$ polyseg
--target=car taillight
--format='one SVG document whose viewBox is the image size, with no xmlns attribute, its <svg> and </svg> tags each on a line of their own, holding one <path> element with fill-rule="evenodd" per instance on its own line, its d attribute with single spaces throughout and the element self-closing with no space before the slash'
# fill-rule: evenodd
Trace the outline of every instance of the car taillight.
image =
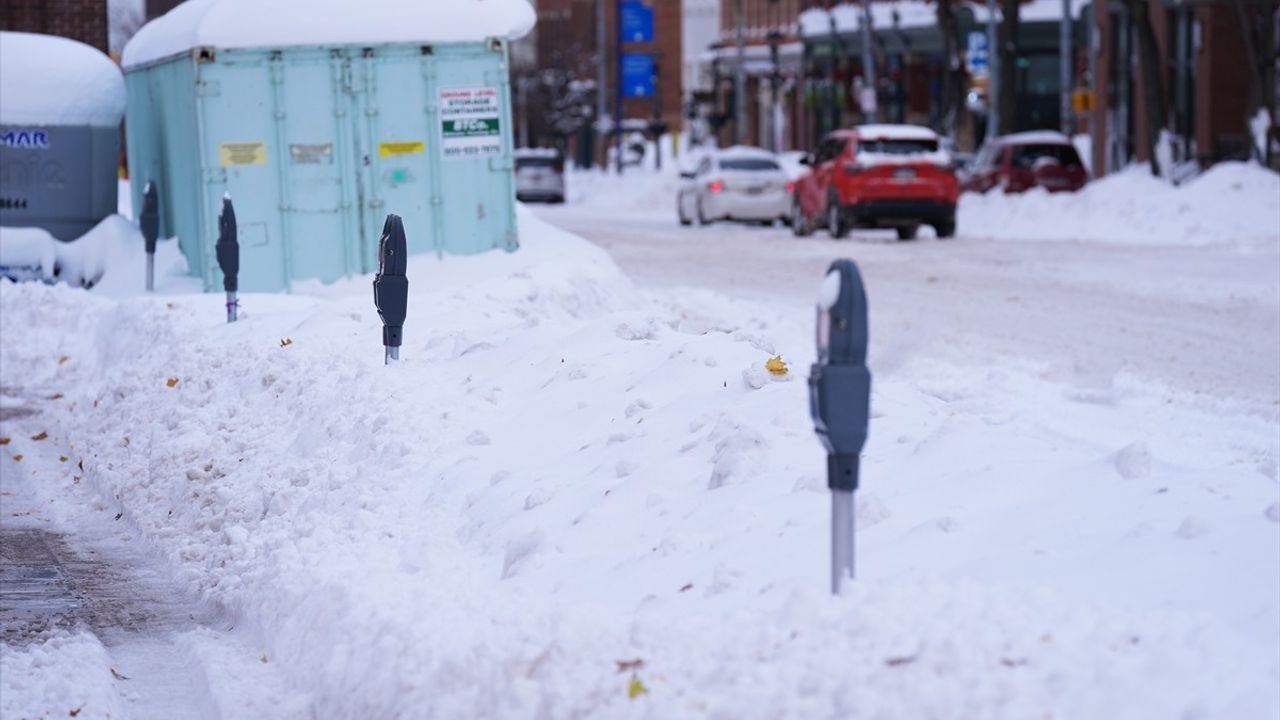
<svg viewBox="0 0 1280 720">
<path fill-rule="evenodd" d="M 794 181 L 790 181 L 785 184 L 785 189 L 787 193 L 793 193 L 795 190 L 796 184 Z"/>
<path fill-rule="evenodd" d="M 725 187 L 724 182 L 720 180 L 712 181 L 708 186 L 708 190 L 713 193 L 719 193 L 723 191 Z"/>
<path fill-rule="evenodd" d="M 856 175 L 862 173 L 866 168 L 860 164 L 854 163 L 849 163 L 844 165 L 844 171 L 846 175 Z"/>
</svg>

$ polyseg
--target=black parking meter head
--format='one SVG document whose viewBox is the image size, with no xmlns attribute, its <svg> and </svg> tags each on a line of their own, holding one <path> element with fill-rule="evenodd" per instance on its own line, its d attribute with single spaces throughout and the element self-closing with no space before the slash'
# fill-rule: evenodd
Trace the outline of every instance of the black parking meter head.
<svg viewBox="0 0 1280 720">
<path fill-rule="evenodd" d="M 238 288 L 238 276 L 240 261 L 240 251 L 238 242 L 236 217 L 231 199 L 228 195 L 224 195 L 222 207 L 218 217 L 219 236 L 215 246 L 217 261 L 224 277 L 223 282 L 225 292 L 236 292 Z"/>
<path fill-rule="evenodd" d="M 407 311 L 407 279 L 405 275 L 407 260 L 407 244 L 402 220 L 398 215 L 388 214 L 379 244 L 379 270 L 373 281 L 376 308 L 383 323 L 383 345 L 388 348 L 401 347 L 403 326 Z"/>
<path fill-rule="evenodd" d="M 154 182 L 148 181 L 144 189 L 142 197 L 142 207 L 139 217 L 139 227 L 144 239 L 146 253 L 151 256 L 155 253 L 159 229 L 158 202 L 158 195 Z"/>
<path fill-rule="evenodd" d="M 859 456 L 867 437 L 871 378 L 866 363 L 868 340 L 867 302 L 861 275 L 853 261 L 842 259 L 833 262 L 823 283 L 817 309 L 817 362 L 813 365 L 809 380 L 811 412 L 819 438 L 828 452 L 829 486 L 834 490 L 855 490 L 858 482 Z"/>
</svg>

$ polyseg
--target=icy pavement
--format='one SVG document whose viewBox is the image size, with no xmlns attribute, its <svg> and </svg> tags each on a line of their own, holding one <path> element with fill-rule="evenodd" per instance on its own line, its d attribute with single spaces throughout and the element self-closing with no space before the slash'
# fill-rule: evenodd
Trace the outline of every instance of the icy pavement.
<svg viewBox="0 0 1280 720">
<path fill-rule="evenodd" d="M 304 700 L 285 688 L 250 636 L 234 632 L 234 617 L 192 597 L 166 572 L 165 565 L 146 551 L 118 512 L 83 485 L 84 472 L 61 437 L 50 435 L 40 408 L 57 401 L 49 395 L 6 386 L 0 389 L 0 436 L 5 444 L 5 465 L 0 470 L 0 714 L 5 717 L 180 718 L 306 717 Z"/>
</svg>

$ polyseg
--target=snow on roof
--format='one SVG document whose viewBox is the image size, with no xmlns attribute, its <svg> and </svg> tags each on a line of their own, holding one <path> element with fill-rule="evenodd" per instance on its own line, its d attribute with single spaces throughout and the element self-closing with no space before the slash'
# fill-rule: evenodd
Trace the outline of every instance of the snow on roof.
<svg viewBox="0 0 1280 720">
<path fill-rule="evenodd" d="M 1032 143 L 1055 144 L 1071 144 L 1070 139 L 1061 132 L 1049 130 L 1038 130 L 1036 131 L 1028 131 L 1010 134 L 999 137 L 998 142 L 1005 144 L 1021 144 Z"/>
<path fill-rule="evenodd" d="M 854 129 L 860 137 L 867 138 L 910 140 L 937 140 L 939 136 L 932 130 L 925 127 L 901 124 L 867 124 L 856 126 Z"/>
<path fill-rule="evenodd" d="M 921 0 L 877 0 L 871 3 L 872 27 L 878 31 L 894 28 L 917 28 L 934 26 L 937 22 L 937 2 Z M 800 14 L 799 23 L 801 36 L 807 38 L 831 34 L 833 20 L 837 32 L 844 34 L 860 30 L 863 16 L 862 3 L 842 3 L 828 10 L 812 8 Z M 1062 16 L 1062 0 L 1028 0 L 1019 6 L 1019 21 L 1040 22 L 1056 20 Z M 985 23 L 987 18 L 986 6 L 981 3 L 967 3 L 962 6 L 972 12 L 975 23 Z M 1078 19 L 1083 8 L 1090 0 L 1071 0 L 1071 16 Z M 997 20 L 1002 17 L 1000 10 L 996 9 Z"/>
<path fill-rule="evenodd" d="M 127 69 L 189 51 L 195 47 L 237 48 L 408 42 L 433 43 L 479 41 L 491 37 L 520 38 L 534 26 L 535 13 L 527 0 L 329 0 L 189 0 L 143 27 L 125 47 L 122 62 Z"/>
<path fill-rule="evenodd" d="M 91 46 L 62 37 L 16 32 L 0 32 L 0 125 L 37 125 L 113 127 L 119 125 L 125 109 L 125 89 L 121 71 L 111 59 Z"/>
</svg>

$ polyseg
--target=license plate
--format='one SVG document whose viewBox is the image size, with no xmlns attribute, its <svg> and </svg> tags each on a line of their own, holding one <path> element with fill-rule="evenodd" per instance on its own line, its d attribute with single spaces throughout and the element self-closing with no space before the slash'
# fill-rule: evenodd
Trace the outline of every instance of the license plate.
<svg viewBox="0 0 1280 720">
<path fill-rule="evenodd" d="M 893 176 L 895 180 L 911 180 L 915 178 L 917 174 L 915 169 L 911 168 L 899 168 L 894 171 Z"/>
<path fill-rule="evenodd" d="M 767 189 L 763 186 L 751 186 L 746 189 L 747 194 L 753 195 L 757 195 L 763 193 Z"/>
</svg>

